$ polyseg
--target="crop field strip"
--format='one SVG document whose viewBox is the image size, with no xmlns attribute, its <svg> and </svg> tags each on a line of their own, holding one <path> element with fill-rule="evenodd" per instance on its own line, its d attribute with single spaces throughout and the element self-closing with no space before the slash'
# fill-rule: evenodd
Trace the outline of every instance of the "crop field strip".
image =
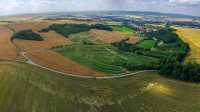
<svg viewBox="0 0 200 112">
<path fill-rule="evenodd" d="M 110 32 L 111 31 L 96 30 L 92 30 L 89 32 L 91 36 L 106 43 L 112 43 L 119 42 L 126 39 L 130 38 L 129 34 L 122 32 L 118 32 L 114 31 Z"/>
<path fill-rule="evenodd" d="M 177 31 L 177 34 L 180 35 L 181 39 L 186 42 L 189 43 L 189 44 L 191 48 L 191 50 L 187 58 L 186 57 L 186 62 L 191 62 L 189 61 L 200 63 L 200 36 L 199 38 L 200 34 L 200 30 L 198 29 L 190 28 L 180 27 L 176 27 Z"/>
<path fill-rule="evenodd" d="M 0 55 L 0 59 L 10 60 L 14 60 L 18 57 L 17 50 L 13 44 L 12 44 L 10 40 L 12 35 L 12 31 L 8 28 L 5 26 L 0 26 L 0 50 L 1 48 Z"/>
</svg>

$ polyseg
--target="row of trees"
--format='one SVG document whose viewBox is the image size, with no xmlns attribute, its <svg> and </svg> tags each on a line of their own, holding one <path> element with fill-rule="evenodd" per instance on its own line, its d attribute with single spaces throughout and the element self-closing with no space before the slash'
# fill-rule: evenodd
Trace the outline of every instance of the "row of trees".
<svg viewBox="0 0 200 112">
<path fill-rule="evenodd" d="M 83 32 L 89 31 L 91 29 L 96 29 L 105 30 L 112 31 L 112 28 L 110 26 L 102 24 L 96 24 L 92 25 L 82 24 L 54 24 L 50 26 L 49 27 L 41 30 L 40 32 L 49 32 L 47 31 L 52 30 L 58 33 L 63 35 L 63 36 L 67 37 L 71 34 Z"/>
<path fill-rule="evenodd" d="M 196 82 L 200 82 L 200 65 L 195 63 L 191 63 L 185 64 L 182 63 L 177 61 L 176 59 L 172 57 L 169 57 L 167 58 L 162 61 L 161 60 L 160 67 L 160 73 L 165 76 L 181 80 L 188 81 Z"/>
</svg>

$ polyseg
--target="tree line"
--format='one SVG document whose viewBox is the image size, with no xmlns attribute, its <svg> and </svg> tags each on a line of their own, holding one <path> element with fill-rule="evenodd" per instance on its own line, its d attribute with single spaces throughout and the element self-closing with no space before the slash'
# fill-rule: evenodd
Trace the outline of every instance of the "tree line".
<svg viewBox="0 0 200 112">
<path fill-rule="evenodd" d="M 108 26 L 109 25 L 99 24 L 95 24 L 91 25 L 85 24 L 54 24 L 52 25 L 51 25 L 47 28 L 42 29 L 40 32 L 47 32 L 51 30 L 52 30 L 58 33 L 63 35 L 63 36 L 67 37 L 71 34 L 83 32 L 90 31 L 88 30 L 95 29 L 104 30 L 111 31 L 113 30 L 112 27 Z"/>
<path fill-rule="evenodd" d="M 161 61 L 159 71 L 160 69 L 160 74 L 164 75 L 165 76 L 181 80 L 186 81 L 196 82 L 200 82 L 200 65 L 195 63 L 190 63 L 184 64 L 178 61 L 174 58 L 173 57 L 169 57 Z"/>
<path fill-rule="evenodd" d="M 15 39 L 19 39 L 30 40 L 40 41 L 44 40 L 40 35 L 34 32 L 30 29 L 26 30 L 20 31 L 19 32 L 15 33 L 14 34 L 11 39 L 11 40 Z"/>
<path fill-rule="evenodd" d="M 189 46 L 188 44 L 183 42 L 174 31 L 176 31 L 168 26 L 162 29 L 158 29 L 157 31 L 147 32 L 146 36 L 150 38 L 157 38 L 157 41 L 164 41 L 165 43 L 165 47 L 161 49 L 158 45 L 156 49 L 156 51 L 142 49 L 137 47 L 136 45 L 127 43 L 126 40 L 120 41 L 122 42 L 113 43 L 112 45 L 118 48 L 120 51 L 125 52 L 130 52 L 135 53 L 139 55 L 143 55 L 151 57 L 158 58 L 159 59 L 159 63 L 144 64 L 139 64 L 137 65 L 128 63 L 124 63 L 125 68 L 129 70 L 145 70 L 143 69 L 149 70 L 154 69 L 159 70 L 160 74 L 169 77 L 174 78 L 180 80 L 198 82 L 200 82 L 200 65 L 195 63 L 189 63 L 185 64 L 183 63 L 184 59 L 190 50 Z"/>
</svg>

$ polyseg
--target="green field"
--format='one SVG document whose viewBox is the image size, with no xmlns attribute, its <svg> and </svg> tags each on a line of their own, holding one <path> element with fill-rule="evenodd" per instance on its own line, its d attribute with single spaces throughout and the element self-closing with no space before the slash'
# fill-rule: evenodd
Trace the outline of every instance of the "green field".
<svg viewBox="0 0 200 112">
<path fill-rule="evenodd" d="M 54 73 L 34 67 L 30 65 L 10 62 L 1 62 L 0 67 L 0 106 L 1 112 L 199 112 L 200 108 L 200 85 L 188 83 L 181 82 L 164 78 L 155 73 L 139 74 L 135 76 L 125 78 L 115 79 L 100 80 L 94 79 L 88 79 L 74 78 Z"/>
<path fill-rule="evenodd" d="M 128 27 L 124 26 L 114 26 L 112 27 L 114 31 L 125 32 L 123 33 L 134 34 L 135 32 L 136 31 Z"/>
<path fill-rule="evenodd" d="M 150 49 L 154 47 L 156 43 L 156 41 L 154 40 L 144 40 L 137 44 L 138 47 L 145 49 Z"/>
<path fill-rule="evenodd" d="M 65 47 L 59 48 L 57 48 L 54 50 L 65 56 L 70 58 L 75 61 L 79 63 L 87 66 L 96 70 L 110 74 L 119 74 L 124 72 L 125 70 L 122 65 L 125 63 L 140 64 L 146 64 L 151 63 L 156 61 L 157 63 L 157 59 L 149 57 L 133 54 L 127 53 L 129 54 L 122 53 L 120 52 L 115 48 L 109 44 L 106 44 L 99 41 L 92 39 L 94 38 L 89 37 L 87 33 L 81 33 L 79 34 L 71 35 L 69 39 L 71 39 L 74 43 L 73 45 Z M 88 44 L 89 42 L 89 46 Z"/>
</svg>

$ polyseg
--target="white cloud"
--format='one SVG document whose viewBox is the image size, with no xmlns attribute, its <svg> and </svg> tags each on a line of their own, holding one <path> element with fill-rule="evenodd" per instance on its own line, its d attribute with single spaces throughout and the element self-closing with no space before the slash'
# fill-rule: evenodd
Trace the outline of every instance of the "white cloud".
<svg viewBox="0 0 200 112">
<path fill-rule="evenodd" d="M 200 4 L 200 0 L 168 0 L 172 3 L 177 3 L 190 4 Z"/>
</svg>

